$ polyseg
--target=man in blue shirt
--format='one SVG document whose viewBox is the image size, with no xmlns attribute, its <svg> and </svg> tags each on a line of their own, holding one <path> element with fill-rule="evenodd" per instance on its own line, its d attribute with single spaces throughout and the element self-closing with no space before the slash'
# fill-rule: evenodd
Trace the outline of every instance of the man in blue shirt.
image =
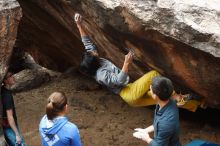
<svg viewBox="0 0 220 146">
<path fill-rule="evenodd" d="M 133 133 L 133 136 L 137 138 L 141 139 L 145 141 L 152 146 L 181 146 L 180 142 L 179 141 L 179 114 L 178 109 L 175 102 L 174 101 L 170 99 L 170 97 L 173 91 L 173 87 L 172 83 L 168 78 L 162 77 L 154 77 L 150 89 L 152 93 L 152 97 L 157 103 L 155 111 L 154 120 L 153 125 L 150 126 L 144 129 L 138 128 L 135 129 L 136 132 Z M 148 134 L 152 132 L 154 132 L 154 138 L 152 139 Z"/>
</svg>

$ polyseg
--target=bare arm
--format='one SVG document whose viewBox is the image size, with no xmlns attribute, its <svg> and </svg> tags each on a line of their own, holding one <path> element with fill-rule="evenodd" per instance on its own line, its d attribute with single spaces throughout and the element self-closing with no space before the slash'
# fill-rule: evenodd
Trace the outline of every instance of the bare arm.
<svg viewBox="0 0 220 146">
<path fill-rule="evenodd" d="M 88 36 L 83 27 L 81 24 L 77 24 L 78 29 L 80 33 L 80 35 L 81 37 Z"/>
<path fill-rule="evenodd" d="M 80 33 L 81 37 L 86 36 L 88 36 L 86 32 L 83 27 L 82 22 L 82 16 L 80 14 L 76 13 L 74 18 Z"/>
<path fill-rule="evenodd" d="M 128 69 L 129 65 L 132 61 L 132 54 L 130 51 L 126 56 L 125 54 L 125 58 L 124 63 L 122 69 L 122 70 L 124 73 L 128 73 Z"/>
<path fill-rule="evenodd" d="M 7 118 L 10 126 L 14 132 L 16 136 L 16 143 L 20 144 L 21 143 L 21 139 L 16 125 L 15 122 L 13 115 L 13 111 L 14 110 L 10 109 L 6 111 L 7 115 Z"/>
<path fill-rule="evenodd" d="M 78 13 L 76 13 L 74 17 L 76 24 L 80 33 L 80 35 L 82 39 L 83 45 L 84 43 L 85 49 L 86 51 L 92 53 L 92 55 L 97 56 L 98 56 L 98 53 L 95 46 L 91 40 L 90 39 L 84 28 L 83 24 L 82 23 L 82 16 Z"/>
</svg>

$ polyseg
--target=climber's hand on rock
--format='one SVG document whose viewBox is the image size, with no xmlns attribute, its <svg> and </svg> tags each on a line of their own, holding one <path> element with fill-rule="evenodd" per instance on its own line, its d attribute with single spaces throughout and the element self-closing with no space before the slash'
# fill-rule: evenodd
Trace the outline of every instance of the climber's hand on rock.
<svg viewBox="0 0 220 146">
<path fill-rule="evenodd" d="M 132 52 L 129 52 L 126 56 L 125 54 L 125 59 L 124 63 L 129 64 L 132 62 L 133 58 Z"/>
<path fill-rule="evenodd" d="M 81 25 L 82 21 L 82 17 L 79 13 L 75 13 L 74 19 L 76 24 L 79 25 Z"/>
<path fill-rule="evenodd" d="M 128 73 L 128 69 L 129 65 L 132 61 L 132 55 L 130 51 L 126 56 L 125 54 L 125 58 L 124 63 L 122 69 L 122 70 L 124 73 Z"/>
</svg>

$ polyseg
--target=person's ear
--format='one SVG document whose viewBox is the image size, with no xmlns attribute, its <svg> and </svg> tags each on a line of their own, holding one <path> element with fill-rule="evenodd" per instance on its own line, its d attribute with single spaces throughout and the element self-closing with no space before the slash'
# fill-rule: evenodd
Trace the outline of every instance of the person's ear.
<svg viewBox="0 0 220 146">
<path fill-rule="evenodd" d="M 65 112 L 69 111 L 68 110 L 68 105 L 66 103 L 65 108 Z"/>
<path fill-rule="evenodd" d="M 150 85 L 150 93 L 153 95 L 154 94 L 152 89 L 152 85 Z"/>
<path fill-rule="evenodd" d="M 158 97 L 155 93 L 154 94 L 152 90 L 152 98 L 155 100 L 159 99 L 158 98 Z"/>
<path fill-rule="evenodd" d="M 156 94 L 152 93 L 153 100 L 154 99 L 156 99 Z"/>
</svg>

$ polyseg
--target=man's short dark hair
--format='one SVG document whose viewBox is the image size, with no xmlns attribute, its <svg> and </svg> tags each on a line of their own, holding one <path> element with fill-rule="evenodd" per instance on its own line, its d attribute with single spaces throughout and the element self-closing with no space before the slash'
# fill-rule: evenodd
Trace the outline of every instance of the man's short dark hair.
<svg viewBox="0 0 220 146">
<path fill-rule="evenodd" d="M 159 77 L 154 77 L 152 81 L 152 89 L 153 93 L 157 95 L 161 100 L 165 101 L 169 99 L 172 94 L 172 93 L 174 89 L 173 85 L 170 79 L 169 79 L 165 77 L 157 76 Z"/>
<path fill-rule="evenodd" d="M 85 73 L 91 76 L 93 76 L 97 73 L 96 72 L 100 66 L 100 60 L 98 56 L 95 56 L 91 54 L 88 52 L 86 52 L 83 57 L 83 59 L 80 65 L 80 70 Z"/>
</svg>

